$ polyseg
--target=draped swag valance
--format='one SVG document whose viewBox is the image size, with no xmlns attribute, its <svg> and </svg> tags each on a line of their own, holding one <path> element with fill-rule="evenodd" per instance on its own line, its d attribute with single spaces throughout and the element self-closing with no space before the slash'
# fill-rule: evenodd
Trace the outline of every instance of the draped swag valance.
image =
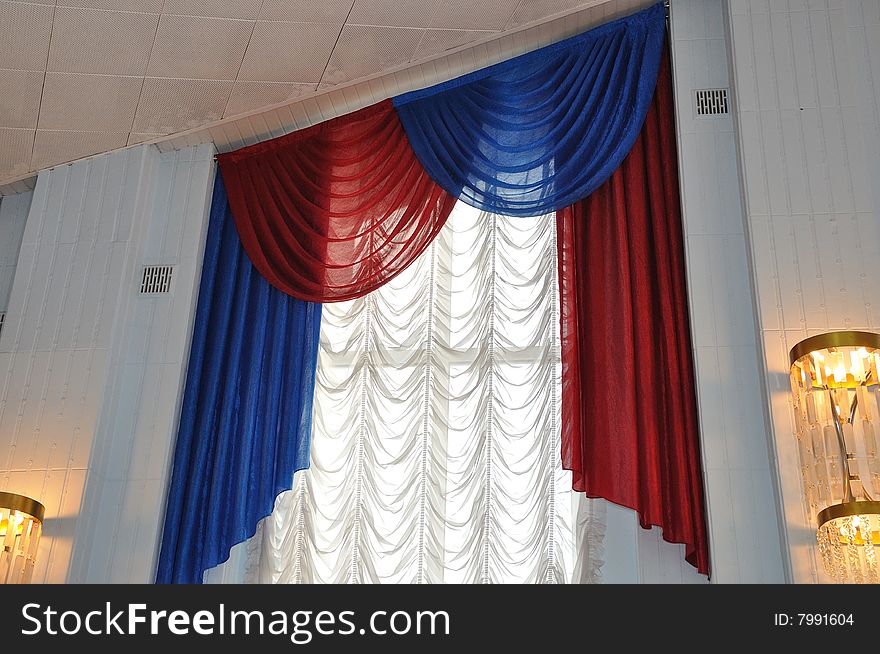
<svg viewBox="0 0 880 654">
<path fill-rule="evenodd" d="M 275 495 L 292 484 L 292 472 L 308 464 L 311 396 L 315 376 L 320 304 L 361 297 L 383 285 L 411 264 L 434 240 L 458 200 L 488 212 L 520 217 L 558 213 L 564 382 L 561 458 L 574 473 L 575 489 L 637 509 L 643 525 L 660 525 L 667 540 L 686 543 L 688 561 L 709 572 L 693 387 L 676 394 L 660 385 L 618 395 L 614 388 L 633 389 L 631 357 L 648 351 L 657 370 L 678 369 L 680 379 L 693 380 L 681 248 L 675 163 L 670 74 L 664 53 L 665 15 L 661 4 L 548 47 L 440 85 L 410 93 L 297 132 L 217 157 L 221 171 L 205 262 L 157 580 L 199 582 L 204 570 L 225 560 L 232 545 L 253 534 L 258 520 L 271 511 Z M 614 384 L 595 384 L 589 370 L 621 370 Z M 618 403 L 628 403 L 627 420 L 614 422 Z M 587 275 L 584 268 L 607 255 L 606 266 Z M 610 336 L 595 323 L 599 320 L 622 326 Z M 608 357 L 619 352 L 625 359 L 617 369 Z M 662 95 L 654 95 L 662 63 Z M 621 341 L 607 350 L 604 338 Z"/>
<path fill-rule="evenodd" d="M 552 213 L 588 196 L 614 172 L 635 142 L 653 94 L 665 33 L 665 14 L 661 4 L 566 40 L 463 77 L 387 101 L 313 127 L 218 157 L 233 214 L 245 250 L 257 269 L 275 287 L 299 299 L 327 302 L 357 298 L 381 286 L 415 260 L 442 227 L 456 199 L 486 211 L 518 216 Z"/>
</svg>

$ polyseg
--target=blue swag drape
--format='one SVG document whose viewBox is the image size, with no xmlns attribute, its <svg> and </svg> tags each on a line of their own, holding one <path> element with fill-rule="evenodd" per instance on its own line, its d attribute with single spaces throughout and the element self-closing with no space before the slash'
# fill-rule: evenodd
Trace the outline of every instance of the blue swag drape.
<svg viewBox="0 0 880 654">
<path fill-rule="evenodd" d="M 294 471 L 308 467 L 313 395 L 322 305 L 297 300 L 271 287 L 256 271 L 244 252 L 230 212 L 221 176 L 216 176 L 199 295 L 157 575 L 157 583 L 202 583 L 203 571 L 225 561 L 232 546 L 252 536 L 259 520 L 272 512 L 276 495 L 291 487 Z"/>
<path fill-rule="evenodd" d="M 393 101 L 414 152 L 433 180 L 451 195 L 481 210 L 512 216 L 535 216 L 556 212 L 589 195 L 615 172 L 636 141 L 653 96 L 665 34 L 665 12 L 661 3 L 646 10 L 606 24 L 569 39 L 442 84 L 398 96 Z"/>
<path fill-rule="evenodd" d="M 308 466 L 311 412 L 321 311 L 320 305 L 296 300 L 275 289 L 254 269 L 242 246 L 229 209 L 226 192 L 219 175 L 216 182 L 161 551 L 157 581 L 201 583 L 203 571 L 226 560 L 231 546 L 252 536 L 260 519 L 271 513 L 276 495 L 290 488 L 294 471 Z M 415 156 L 434 183 L 453 196 L 485 211 L 516 216 L 542 215 L 555 212 L 590 195 L 617 170 L 639 134 L 654 91 L 665 35 L 665 15 L 661 4 L 542 49 L 440 85 L 392 99 Z M 286 144 L 290 136 L 259 144 L 260 153 L 235 164 L 248 168 L 235 179 L 261 182 L 228 187 L 238 203 L 254 215 L 281 221 L 274 233 L 282 233 L 291 211 L 270 211 L 278 198 L 298 198 L 297 213 L 312 216 L 315 198 L 301 196 L 290 170 L 308 171 L 329 161 L 353 159 L 343 143 L 321 141 L 302 150 Z M 385 230 L 372 214 L 349 216 L 354 229 Z M 381 130 L 372 135 L 356 134 L 362 140 L 374 137 L 378 149 L 388 140 Z M 325 211 L 345 214 L 346 206 L 320 206 Z M 342 178 L 359 173 L 343 167 Z M 349 196 L 331 196 L 328 201 L 345 201 Z"/>
</svg>

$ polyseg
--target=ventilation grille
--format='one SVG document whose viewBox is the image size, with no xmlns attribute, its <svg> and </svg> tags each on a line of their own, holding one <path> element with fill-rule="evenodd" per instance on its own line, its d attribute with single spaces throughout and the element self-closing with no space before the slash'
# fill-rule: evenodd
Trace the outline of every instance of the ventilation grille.
<svg viewBox="0 0 880 654">
<path fill-rule="evenodd" d="M 144 267 L 140 290 L 141 294 L 163 294 L 170 293 L 174 266 L 169 265 L 150 265 Z"/>
<path fill-rule="evenodd" d="M 725 115 L 729 114 L 728 89 L 724 88 L 718 89 L 699 89 L 695 91 L 695 100 L 696 112 L 698 116 L 710 116 Z"/>
</svg>

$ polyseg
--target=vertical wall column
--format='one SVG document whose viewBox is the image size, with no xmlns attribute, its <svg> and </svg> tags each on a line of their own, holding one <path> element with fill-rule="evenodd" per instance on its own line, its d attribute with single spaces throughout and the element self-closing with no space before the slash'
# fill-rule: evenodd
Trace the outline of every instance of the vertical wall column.
<svg viewBox="0 0 880 654">
<path fill-rule="evenodd" d="M 152 146 L 138 147 L 40 172 L 25 227 L 0 347 L 0 489 L 28 494 L 43 502 L 48 511 L 33 581 L 150 581 L 152 576 L 181 382 L 185 368 L 214 168 L 211 145 L 162 155 Z M 174 264 L 171 293 L 151 296 L 138 294 L 144 264 Z"/>
<path fill-rule="evenodd" d="M 671 0 L 671 29 L 683 218 L 687 251 L 687 269 L 705 479 L 713 581 L 721 583 L 780 583 L 785 577 L 765 398 L 762 392 L 755 314 L 740 185 L 733 118 L 730 114 L 697 116 L 694 92 L 699 89 L 728 89 L 730 85 L 725 20 L 727 3 L 723 0 Z"/>
<path fill-rule="evenodd" d="M 731 0 L 729 8 L 741 162 L 744 177 L 748 234 L 750 238 L 765 377 L 772 418 L 793 580 L 800 583 L 825 579 L 816 557 L 814 516 L 808 515 L 803 495 L 789 385 L 789 348 L 807 336 L 828 331 L 853 329 L 880 330 L 880 277 L 877 270 L 880 250 L 880 0 Z"/>
<path fill-rule="evenodd" d="M 27 217 L 33 193 L 27 192 L 0 198 L 0 314 L 4 314 L 8 308 L 8 304 L 11 293 L 15 270 Z M 0 330 L 2 330 L 2 323 L 0 323 Z"/>
</svg>

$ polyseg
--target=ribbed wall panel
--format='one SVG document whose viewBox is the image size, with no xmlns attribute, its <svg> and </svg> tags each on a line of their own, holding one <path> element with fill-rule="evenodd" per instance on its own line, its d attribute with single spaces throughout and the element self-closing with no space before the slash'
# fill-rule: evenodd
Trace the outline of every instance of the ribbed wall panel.
<svg viewBox="0 0 880 654">
<path fill-rule="evenodd" d="M 24 230 L 0 350 L 0 488 L 30 495 L 45 503 L 48 512 L 33 580 L 51 582 L 94 580 L 148 580 L 151 575 L 182 372 L 185 358 L 213 166 L 211 146 L 162 156 L 154 147 L 142 146 L 40 173 Z M 138 277 L 144 263 L 177 264 L 174 293 L 163 296 L 139 296 Z M 89 569 L 96 556 L 101 563 L 90 578 Z"/>
<path fill-rule="evenodd" d="M 876 274 L 880 253 L 880 43 L 880 0 L 820 0 L 781 2 L 762 0 L 736 0 L 729 3 L 741 163 L 744 173 L 747 222 L 757 297 L 764 370 L 772 418 L 793 579 L 800 583 L 823 579 L 815 554 L 815 534 L 803 500 L 788 377 L 788 350 L 797 342 L 819 332 L 846 329 L 880 330 L 880 277 Z"/>
</svg>

